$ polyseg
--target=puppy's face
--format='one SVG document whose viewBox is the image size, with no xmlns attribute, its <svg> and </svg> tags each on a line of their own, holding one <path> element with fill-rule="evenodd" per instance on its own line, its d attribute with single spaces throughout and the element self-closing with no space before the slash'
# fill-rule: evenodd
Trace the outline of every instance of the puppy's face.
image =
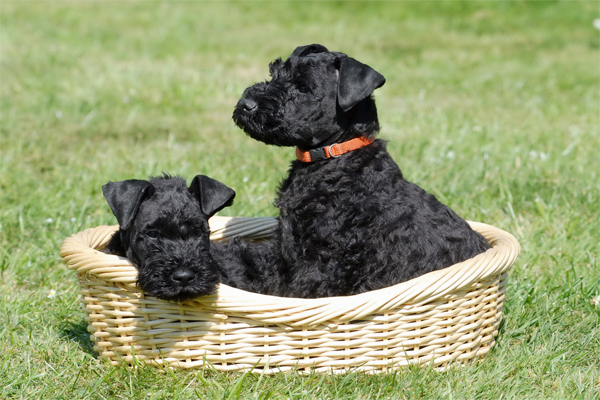
<svg viewBox="0 0 600 400">
<path fill-rule="evenodd" d="M 218 268 L 210 254 L 209 228 L 207 218 L 201 211 L 199 205 L 186 190 L 185 192 L 169 192 L 157 191 L 141 204 L 137 215 L 125 236 L 126 255 L 138 268 L 138 284 L 144 292 L 166 300 L 185 300 L 214 292 L 220 279 Z"/>
<path fill-rule="evenodd" d="M 102 188 L 121 226 L 121 245 L 126 255 L 138 270 L 138 286 L 148 294 L 166 300 L 183 301 L 214 292 L 220 280 L 219 268 L 211 256 L 210 247 L 208 218 L 220 209 L 231 203 L 235 192 L 216 181 L 209 182 L 197 177 L 189 190 L 182 178 L 154 178 L 150 182 L 138 181 L 138 188 L 124 187 L 129 181 L 110 183 Z M 223 193 L 218 193 L 206 187 L 202 188 L 202 182 L 207 186 L 211 184 Z M 218 196 L 222 196 L 213 205 L 207 204 Z M 209 198 L 202 207 L 202 197 Z M 116 201 L 118 196 L 125 196 L 123 205 L 123 199 Z M 131 205 L 132 200 L 137 204 Z"/>
<path fill-rule="evenodd" d="M 340 138 L 352 122 L 352 108 L 361 101 L 369 97 L 372 91 L 386 82 L 383 77 L 371 68 L 341 53 L 328 51 L 321 44 L 298 47 L 286 61 L 278 59 L 269 65 L 271 80 L 253 85 L 245 90 L 233 113 L 233 121 L 254 139 L 270 144 L 282 146 L 297 146 L 303 149 L 309 149 L 333 143 Z"/>
<path fill-rule="evenodd" d="M 271 80 L 253 85 L 246 90 L 237 105 L 233 115 L 234 122 L 254 139 L 270 144 L 282 146 L 299 146 L 312 147 L 341 131 L 342 128 L 336 118 L 336 106 L 337 80 L 333 57 L 321 54 L 310 57 L 291 57 L 285 62 L 278 58 L 269 65 Z"/>
</svg>

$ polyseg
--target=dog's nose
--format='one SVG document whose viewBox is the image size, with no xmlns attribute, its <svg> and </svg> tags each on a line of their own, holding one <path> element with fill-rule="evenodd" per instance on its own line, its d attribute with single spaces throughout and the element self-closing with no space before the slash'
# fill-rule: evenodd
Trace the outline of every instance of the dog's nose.
<svg viewBox="0 0 600 400">
<path fill-rule="evenodd" d="M 258 106 L 256 102 L 255 101 L 251 99 L 244 98 L 239 101 L 238 105 L 246 114 L 250 114 L 256 111 Z"/>
<path fill-rule="evenodd" d="M 173 281 L 175 281 L 179 286 L 183 287 L 188 286 L 191 281 L 195 278 L 195 274 L 191 271 L 187 270 L 177 270 L 172 276 Z"/>
</svg>

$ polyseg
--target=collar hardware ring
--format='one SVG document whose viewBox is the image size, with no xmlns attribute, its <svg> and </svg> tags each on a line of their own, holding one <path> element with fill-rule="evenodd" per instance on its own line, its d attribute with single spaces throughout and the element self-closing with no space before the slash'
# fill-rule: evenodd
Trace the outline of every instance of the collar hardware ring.
<svg viewBox="0 0 600 400">
<path fill-rule="evenodd" d="M 336 158 L 340 157 L 343 153 L 337 154 L 339 155 L 334 155 L 332 151 L 333 146 L 335 146 L 339 144 L 340 143 L 335 143 L 328 146 L 328 152 L 330 157 L 332 158 Z"/>
</svg>

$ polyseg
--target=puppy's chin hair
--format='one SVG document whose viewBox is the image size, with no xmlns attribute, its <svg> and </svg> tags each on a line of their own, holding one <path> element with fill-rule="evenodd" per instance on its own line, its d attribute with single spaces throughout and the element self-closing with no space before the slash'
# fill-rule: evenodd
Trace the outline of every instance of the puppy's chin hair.
<svg viewBox="0 0 600 400">
<path fill-rule="evenodd" d="M 145 282 L 142 280 L 138 279 L 137 284 L 143 292 L 148 295 L 153 296 L 166 301 L 180 301 L 178 302 L 189 300 L 203 296 L 212 294 L 216 291 L 219 281 L 218 279 L 213 282 L 205 282 L 201 285 L 194 285 L 178 289 L 168 285 L 156 284 L 156 282 Z"/>
<path fill-rule="evenodd" d="M 250 127 L 243 125 L 245 126 L 240 126 L 246 134 L 246 135 L 255 140 L 265 143 L 265 144 L 283 147 L 295 146 L 295 142 L 297 142 L 292 139 L 285 138 L 285 131 L 283 128 L 279 129 L 274 129 L 270 131 L 264 132 L 256 130 L 252 130 Z"/>
<path fill-rule="evenodd" d="M 153 296 L 165 301 L 179 302 L 183 302 L 188 300 L 192 300 L 199 297 L 207 295 L 212 294 L 216 291 L 217 285 L 213 285 L 215 286 L 211 290 L 201 291 L 200 293 L 184 288 L 177 291 L 170 288 L 162 288 L 162 290 L 144 289 L 141 285 L 140 288 L 148 295 Z"/>
<path fill-rule="evenodd" d="M 281 146 L 293 146 L 293 138 L 288 138 L 287 130 L 282 125 L 270 126 L 263 121 L 255 121 L 254 118 L 241 115 L 240 116 L 237 110 L 233 114 L 232 118 L 235 124 L 244 131 L 246 135 L 253 139 L 270 145 Z"/>
</svg>

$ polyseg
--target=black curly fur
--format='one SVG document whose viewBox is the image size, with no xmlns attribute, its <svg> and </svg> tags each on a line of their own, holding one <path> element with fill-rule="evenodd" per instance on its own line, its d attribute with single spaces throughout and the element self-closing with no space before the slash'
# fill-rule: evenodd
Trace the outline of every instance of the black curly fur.
<svg viewBox="0 0 600 400">
<path fill-rule="evenodd" d="M 274 282 L 266 291 L 277 295 L 308 298 L 354 294 L 390 286 L 451 265 L 472 257 L 488 249 L 488 243 L 453 211 L 416 185 L 405 180 L 399 168 L 389 155 L 384 141 L 378 139 L 370 145 L 336 158 L 307 163 L 292 161 L 288 176 L 281 185 L 275 205 L 280 209 L 279 225 L 271 245 L 262 249 L 263 258 L 277 266 L 282 282 Z M 280 58 L 270 65 L 271 81 L 256 84 L 246 89 L 233 114 L 234 122 L 253 138 L 268 144 L 299 147 L 301 151 L 316 148 L 362 136 L 373 138 L 379 131 L 376 107 L 371 92 L 385 82 L 382 76 L 369 67 L 340 53 L 328 51 L 321 45 L 299 47 L 284 63 Z"/>
</svg>

